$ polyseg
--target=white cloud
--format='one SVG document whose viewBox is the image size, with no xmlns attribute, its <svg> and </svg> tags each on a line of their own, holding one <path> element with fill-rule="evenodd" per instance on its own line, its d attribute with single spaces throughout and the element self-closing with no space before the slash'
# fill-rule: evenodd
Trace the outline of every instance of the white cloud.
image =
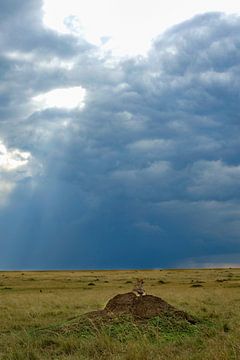
<svg viewBox="0 0 240 360">
<path fill-rule="evenodd" d="M 165 177 L 169 176 L 170 172 L 172 174 L 173 169 L 172 171 L 171 164 L 167 161 L 157 161 L 152 163 L 148 166 L 144 168 L 140 169 L 118 170 L 117 170 L 112 173 L 112 177 L 114 180 L 118 180 L 125 181 L 135 186 L 138 182 L 142 184 L 148 181 L 155 180 L 153 179 L 158 179 L 159 181 L 165 179 Z"/>
<path fill-rule="evenodd" d="M 150 46 L 153 38 L 168 28 L 197 14 L 212 11 L 218 11 L 228 13 L 240 13 L 238 0 L 231 0 L 226 2 L 225 0 L 214 0 L 210 2 L 206 0 L 184 0 L 178 3 L 174 0 L 170 0 L 166 2 L 155 0 L 143 0 L 140 2 L 137 0 L 104 0 L 100 1 L 92 0 L 63 0 L 60 2 L 56 0 L 44 0 L 44 24 L 49 27 L 60 32 L 65 33 L 81 34 L 90 42 L 101 46 L 107 50 L 113 50 L 116 55 L 135 55 L 141 53 L 146 53 Z"/>
<path fill-rule="evenodd" d="M 172 146 L 173 145 L 171 140 L 161 139 L 141 139 L 143 140 L 139 140 L 129 145 L 129 148 L 132 150 L 142 152 L 154 152 L 165 151 L 169 150 Z"/>
<path fill-rule="evenodd" d="M 5 171 L 9 171 L 16 170 L 16 169 L 25 165 L 30 161 L 31 155 L 29 152 L 23 152 L 18 149 L 10 150 L 7 149 L 5 145 L 1 142 L 0 143 L 0 170 Z"/>
<path fill-rule="evenodd" d="M 61 69 L 72 70 L 74 66 L 74 61 L 63 61 L 56 57 L 51 57 L 53 58 L 49 59 L 38 61 L 38 67 L 44 69 L 48 70 L 51 69 Z"/>
<path fill-rule="evenodd" d="M 71 109 L 76 107 L 80 108 L 84 107 L 84 101 L 86 94 L 86 90 L 80 86 L 76 87 L 62 88 L 55 89 L 45 93 L 39 95 L 32 98 L 37 108 L 41 110 L 48 108 L 62 108 Z"/>
<path fill-rule="evenodd" d="M 240 180 L 240 165 L 235 166 L 231 165 L 227 165 L 220 160 L 214 161 L 206 161 L 202 160 L 195 163 L 192 168 L 192 183 L 188 189 L 189 193 L 197 195 L 206 196 L 211 196 L 226 197 L 232 196 L 236 197 L 238 193 L 238 189 Z"/>
<path fill-rule="evenodd" d="M 11 52 L 7 52 L 3 55 L 7 56 L 5 57 L 11 60 L 26 61 L 26 62 L 31 61 L 33 60 L 34 56 L 33 54 L 20 51 L 9 51 Z"/>
</svg>

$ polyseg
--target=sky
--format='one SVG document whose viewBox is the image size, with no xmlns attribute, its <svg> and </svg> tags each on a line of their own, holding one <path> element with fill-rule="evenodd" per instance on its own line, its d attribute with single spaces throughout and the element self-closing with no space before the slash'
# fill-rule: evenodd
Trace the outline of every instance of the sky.
<svg viewBox="0 0 240 360">
<path fill-rule="evenodd" d="M 0 269 L 105 269 L 142 268 L 234 267 L 240 265 L 240 88 L 240 10 L 237 1 L 196 1 L 120 0 L 85 1 L 69 0 L 11 0 L 0 2 L 0 247 Z"/>
</svg>

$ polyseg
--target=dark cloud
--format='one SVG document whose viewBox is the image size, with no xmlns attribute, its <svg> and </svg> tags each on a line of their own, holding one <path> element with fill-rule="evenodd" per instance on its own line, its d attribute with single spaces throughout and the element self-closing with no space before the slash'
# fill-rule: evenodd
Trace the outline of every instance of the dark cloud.
<svg viewBox="0 0 240 360">
<path fill-rule="evenodd" d="M 39 56 L 46 56 L 49 60 L 50 56 L 57 55 L 64 59 L 72 56 L 80 50 L 87 50 L 90 46 L 87 42 L 82 39 L 78 40 L 72 36 L 66 35 L 60 35 L 44 27 L 42 21 L 43 12 L 42 9 L 42 0 L 32 0 L 30 1 L 24 0 L 20 2 L 17 0 L 13 0 L 1 5 L 1 23 L 0 27 L 1 33 L 0 39 L 1 47 L 9 51 L 18 51 L 27 52 L 31 51 L 35 53 Z"/>
<path fill-rule="evenodd" d="M 31 152 L 31 161 L 16 170 L 8 171 L 3 166 L 1 178 L 0 226 L 3 242 L 0 264 L 2 268 L 21 267 L 47 268 L 150 267 L 174 266 L 194 263 L 203 265 L 203 259 L 219 259 L 228 254 L 227 264 L 231 263 L 231 254 L 240 252 L 239 234 L 240 228 L 239 216 L 240 210 L 239 193 L 240 174 L 239 153 L 239 95 L 240 17 L 215 13 L 198 16 L 168 30 L 156 40 L 146 58 L 139 57 L 115 62 L 106 57 L 99 57 L 97 50 L 83 40 L 71 36 L 59 35 L 42 27 L 40 2 L 12 2 L 3 8 L 4 17 L 1 41 L 3 45 L 0 65 L 4 75 L 1 81 L 2 96 L 0 107 L 2 118 L 0 129 L 2 139 L 12 158 L 17 150 Z M 35 111 L 32 105 L 32 97 L 53 88 L 83 86 L 87 91 L 85 108 L 69 110 L 55 108 Z M 20 35 L 18 42 L 14 36 L 16 29 Z"/>
</svg>

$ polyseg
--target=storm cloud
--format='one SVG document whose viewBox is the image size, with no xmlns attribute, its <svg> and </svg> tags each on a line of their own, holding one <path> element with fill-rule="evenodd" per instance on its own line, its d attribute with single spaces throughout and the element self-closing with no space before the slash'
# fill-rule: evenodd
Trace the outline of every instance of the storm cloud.
<svg viewBox="0 0 240 360">
<path fill-rule="evenodd" d="M 240 20 L 238 16 L 213 13 L 200 15 L 171 28 L 156 38 L 148 55 L 115 60 L 108 54 L 103 55 L 97 47 L 76 36 L 59 34 L 43 26 L 40 1 L 10 1 L 1 5 L 0 106 L 0 224 L 1 244 L 0 267 L 5 269 L 14 268 L 142 268 L 182 266 L 225 263 L 236 264 L 236 254 L 240 254 L 240 164 L 239 160 L 240 140 L 239 118 L 240 108 L 239 94 L 240 72 Z M 63 107 L 39 108 L 32 99 L 53 89 L 81 87 L 86 91 L 83 106 L 69 109 Z"/>
</svg>

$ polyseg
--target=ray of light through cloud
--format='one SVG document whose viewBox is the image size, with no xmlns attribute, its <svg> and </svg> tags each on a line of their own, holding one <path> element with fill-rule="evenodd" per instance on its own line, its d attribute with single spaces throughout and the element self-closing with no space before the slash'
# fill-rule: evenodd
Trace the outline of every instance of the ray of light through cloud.
<svg viewBox="0 0 240 360">
<path fill-rule="evenodd" d="M 12 192 L 15 188 L 17 179 L 24 177 L 26 171 L 26 167 L 31 159 L 31 152 L 22 151 L 19 149 L 8 149 L 1 139 L 0 141 L 0 206 L 3 206 L 7 204 L 8 198 Z M 20 177 L 18 173 L 18 172 L 20 172 Z"/>
<path fill-rule="evenodd" d="M 239 112 L 240 54 L 239 45 L 240 23 L 239 5 L 237 1 L 198 1 L 118 0 L 87 1 L 61 0 L 14 0 L 0 3 L 0 39 L 1 43 L 0 64 L 1 77 L 0 84 L 0 269 L 26 268 L 145 268 L 197 266 L 239 264 L 237 256 L 240 252 L 240 168 L 239 155 L 240 147 Z"/>
</svg>

